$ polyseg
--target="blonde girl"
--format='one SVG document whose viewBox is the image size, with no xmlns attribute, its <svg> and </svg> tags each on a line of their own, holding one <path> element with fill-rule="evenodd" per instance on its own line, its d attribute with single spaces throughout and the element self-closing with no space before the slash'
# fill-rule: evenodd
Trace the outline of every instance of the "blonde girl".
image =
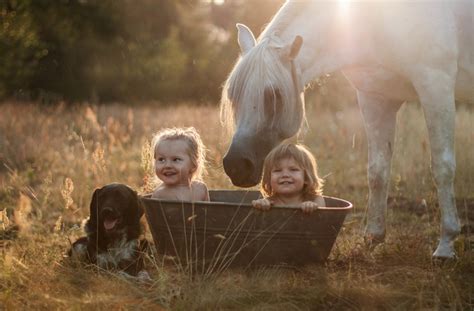
<svg viewBox="0 0 474 311">
<path fill-rule="evenodd" d="M 264 162 L 263 175 L 261 185 L 261 191 L 264 197 L 263 199 L 255 200 L 252 203 L 255 208 L 263 210 L 269 210 L 272 205 L 293 206 L 300 207 L 304 213 L 310 213 L 315 210 L 319 206 L 326 206 L 322 193 L 323 180 L 319 178 L 317 171 L 317 164 L 315 158 L 304 145 L 288 143 L 279 145 L 269 153 Z"/>
<path fill-rule="evenodd" d="M 154 163 L 156 175 L 160 181 L 160 183 L 153 193 L 151 198 L 156 198 L 187 201 L 209 201 L 209 193 L 206 185 L 201 181 L 205 166 L 205 148 L 199 135 L 195 128 L 190 127 L 186 128 L 171 128 L 163 129 L 155 135 L 152 144 L 154 156 Z"/>
</svg>

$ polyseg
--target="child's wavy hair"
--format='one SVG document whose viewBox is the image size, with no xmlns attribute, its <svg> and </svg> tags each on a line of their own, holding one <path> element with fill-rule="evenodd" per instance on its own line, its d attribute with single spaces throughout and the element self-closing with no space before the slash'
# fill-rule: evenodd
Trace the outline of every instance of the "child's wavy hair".
<svg viewBox="0 0 474 311">
<path fill-rule="evenodd" d="M 191 161 L 195 168 L 195 170 L 192 175 L 192 179 L 201 181 L 204 174 L 205 174 L 206 158 L 206 149 L 203 143 L 199 134 L 194 127 L 180 128 L 169 128 L 163 129 L 154 135 L 151 146 L 154 158 L 156 157 L 156 149 L 160 142 L 167 140 L 182 140 L 186 142 L 188 146 L 188 154 L 190 157 Z"/>
<path fill-rule="evenodd" d="M 278 161 L 289 158 L 294 159 L 297 164 L 304 170 L 304 181 L 303 194 L 304 200 L 314 200 L 317 196 L 322 195 L 323 181 L 318 175 L 316 159 L 305 145 L 289 143 L 284 143 L 274 148 L 266 157 L 264 163 L 263 175 L 261 185 L 261 191 L 265 197 L 271 197 L 274 195 L 273 190 L 271 187 L 271 171 Z"/>
</svg>

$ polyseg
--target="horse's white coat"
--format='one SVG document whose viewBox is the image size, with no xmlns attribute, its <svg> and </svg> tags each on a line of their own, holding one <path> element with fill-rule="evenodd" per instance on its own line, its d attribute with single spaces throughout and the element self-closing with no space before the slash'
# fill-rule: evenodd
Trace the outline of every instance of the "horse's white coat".
<svg viewBox="0 0 474 311">
<path fill-rule="evenodd" d="M 294 135 L 302 123 L 301 108 L 294 108 L 297 104 L 295 90 L 287 87 L 292 85 L 289 62 L 284 57 L 284 51 L 298 34 L 305 40 L 295 62 L 300 81 L 305 85 L 326 73 L 341 70 L 357 90 L 358 100 L 365 122 L 368 141 L 369 162 L 368 167 L 369 197 L 366 236 L 372 242 L 383 241 L 385 234 L 385 218 L 397 111 L 404 101 L 418 98 L 424 110 L 430 140 L 432 173 L 438 190 L 438 198 L 441 211 L 441 235 L 439 244 L 433 255 L 437 257 L 454 257 L 453 240 L 461 230 L 455 204 L 453 183 L 456 165 L 454 147 L 455 98 L 461 101 L 474 101 L 474 71 L 473 0 L 401 1 L 373 1 L 350 2 L 342 11 L 338 1 L 289 1 L 284 5 L 259 37 L 256 44 L 252 33 L 245 27 L 239 26 L 239 41 L 243 54 L 231 73 L 224 88 L 221 105 L 224 118 L 235 119 L 236 130 L 232 143 L 245 146 L 244 140 L 249 138 L 249 133 L 257 133 L 260 122 L 266 117 L 262 105 L 263 88 L 280 89 L 285 109 L 283 121 L 277 122 L 280 140 Z M 278 59 L 279 63 L 267 66 L 269 58 Z M 230 148 L 228 153 L 239 153 Z"/>
</svg>

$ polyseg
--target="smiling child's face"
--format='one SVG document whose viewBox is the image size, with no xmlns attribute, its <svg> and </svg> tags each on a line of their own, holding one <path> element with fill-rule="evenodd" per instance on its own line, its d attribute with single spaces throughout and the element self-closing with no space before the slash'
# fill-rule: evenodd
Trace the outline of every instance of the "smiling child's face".
<svg viewBox="0 0 474 311">
<path fill-rule="evenodd" d="M 270 182 L 273 194 L 273 195 L 277 196 L 286 197 L 290 197 L 298 195 L 302 195 L 305 180 L 304 175 L 304 171 L 302 167 L 292 158 L 285 158 L 277 161 L 271 171 Z"/>
<path fill-rule="evenodd" d="M 160 142 L 155 149 L 155 171 L 158 178 L 167 186 L 189 185 L 191 181 L 193 173 L 195 169 L 188 152 L 188 146 L 186 141 L 178 139 L 179 140 L 165 140 Z"/>
</svg>

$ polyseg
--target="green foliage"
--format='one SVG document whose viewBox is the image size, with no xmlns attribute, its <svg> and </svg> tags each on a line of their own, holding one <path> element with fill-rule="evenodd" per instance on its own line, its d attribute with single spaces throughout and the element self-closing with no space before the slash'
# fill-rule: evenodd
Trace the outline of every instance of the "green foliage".
<svg viewBox="0 0 474 311">
<path fill-rule="evenodd" d="M 82 99 L 90 95 L 93 87 L 93 81 L 90 77 L 90 71 L 96 57 L 101 54 L 102 42 L 106 43 L 119 34 L 115 26 L 118 22 L 117 7 L 112 1 L 65 1 L 61 2 L 37 1 L 32 9 L 35 14 L 35 23 L 41 25 L 42 39 L 48 47 L 49 53 L 41 60 L 41 68 L 37 73 L 33 82 L 33 88 L 63 95 L 72 99 Z"/>
<path fill-rule="evenodd" d="M 117 4 L 112 1 L 81 1 L 77 0 L 63 1 L 48 1 L 44 0 L 28 1 L 7 0 L 2 2 L 1 10 L 2 18 L 2 29 L 0 35 L 0 41 L 6 47 L 1 50 L 0 84 L 3 96 L 26 92 L 33 96 L 39 92 L 57 94 L 72 99 L 80 99 L 88 96 L 92 87 L 92 82 L 89 76 L 89 72 L 94 60 L 102 45 L 97 43 L 109 40 L 117 35 Z"/>
<path fill-rule="evenodd" d="M 26 8 L 31 5 L 31 1 L 2 1 L 0 4 L 0 97 L 7 95 L 10 90 L 14 89 L 29 88 L 28 82 L 34 75 L 38 68 L 38 64 L 40 59 L 45 56 L 48 52 L 45 48 L 45 44 L 40 41 L 37 27 L 34 25 L 31 14 Z"/>
<path fill-rule="evenodd" d="M 62 98 L 72 101 L 83 100 L 101 101 L 156 100 L 163 102 L 175 102 L 185 100 L 199 102 L 217 101 L 220 96 L 220 88 L 238 55 L 235 22 L 248 24 L 257 36 L 284 1 L 280 0 L 227 0 L 221 5 L 199 0 L 143 0 L 139 1 L 123 0 L 63 0 L 59 1 L 37 0 L 1 0 L 0 5 L 0 98 L 13 97 L 24 99 L 54 100 Z"/>
</svg>

